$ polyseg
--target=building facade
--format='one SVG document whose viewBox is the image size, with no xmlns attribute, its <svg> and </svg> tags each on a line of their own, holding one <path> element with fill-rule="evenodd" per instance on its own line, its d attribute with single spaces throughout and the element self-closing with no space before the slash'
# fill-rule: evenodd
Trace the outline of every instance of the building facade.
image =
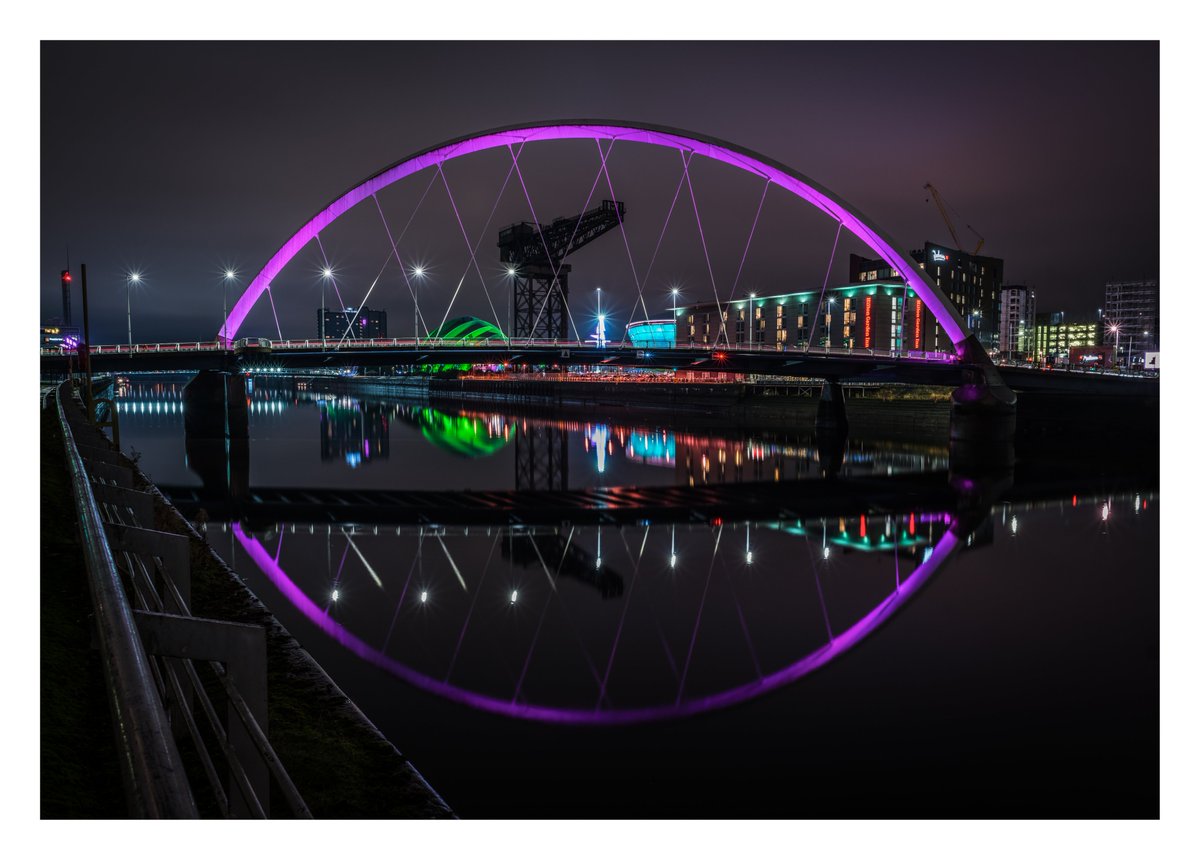
<svg viewBox="0 0 1200 860">
<path fill-rule="evenodd" d="M 324 308 L 318 310 L 317 320 L 318 324 L 318 339 L 340 340 L 344 337 L 348 339 L 387 338 L 387 314 L 385 310 L 372 310 L 366 306 L 357 309 L 350 307 L 339 310 Z M 346 331 L 353 325 L 353 331 Z"/>
<path fill-rule="evenodd" d="M 1159 292 L 1156 278 L 1147 280 L 1107 282 L 1105 286 L 1104 327 L 1103 336 L 1105 344 L 1114 347 L 1115 365 L 1128 368 L 1144 366 L 1146 353 L 1159 351 Z"/>
<path fill-rule="evenodd" d="M 1101 345 L 1101 323 L 1093 321 L 1068 321 L 1062 311 L 1036 314 L 1036 320 L 1033 351 L 1036 363 L 1064 367 L 1070 365 L 1071 349 L 1095 349 Z"/>
<path fill-rule="evenodd" d="M 805 347 L 954 353 L 953 345 L 926 304 L 912 290 L 899 282 L 871 281 L 831 287 L 823 292 L 815 290 L 760 296 L 751 294 L 727 303 L 706 302 L 680 307 L 676 311 L 676 343 L 681 346 L 707 346 L 754 347 L 780 349 Z"/>
<path fill-rule="evenodd" d="M 989 352 L 999 351 L 1000 312 L 1003 277 L 1003 260 L 951 250 L 942 245 L 926 242 L 923 249 L 913 250 L 910 255 L 942 291 L 966 322 L 969 330 Z M 852 254 L 850 258 L 850 281 L 899 280 L 899 273 L 884 260 L 865 258 Z"/>
<path fill-rule="evenodd" d="M 999 333 L 998 344 L 999 353 L 1002 358 L 1019 361 L 1032 356 L 1034 352 L 1036 317 L 1036 296 L 1034 291 L 1024 286 L 1005 286 L 1001 292 Z"/>
</svg>

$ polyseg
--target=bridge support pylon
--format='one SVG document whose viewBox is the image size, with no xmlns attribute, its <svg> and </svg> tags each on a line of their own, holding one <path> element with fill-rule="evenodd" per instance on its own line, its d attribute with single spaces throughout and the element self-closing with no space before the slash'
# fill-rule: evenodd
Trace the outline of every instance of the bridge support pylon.
<svg viewBox="0 0 1200 860">
<path fill-rule="evenodd" d="M 848 421 L 846 410 L 844 391 L 839 381 L 830 379 L 824 382 L 818 404 L 816 420 L 816 428 L 818 432 L 829 431 L 835 431 L 844 434 L 848 431 Z"/>
<path fill-rule="evenodd" d="M 1016 396 L 1003 379 L 976 337 L 973 335 L 957 347 L 964 369 L 964 383 L 951 394 L 951 446 L 956 442 L 987 445 L 990 441 L 1010 443 L 1015 433 L 1016 413 Z"/>
<path fill-rule="evenodd" d="M 236 500 L 247 496 L 249 480 L 249 410 L 247 402 L 247 382 L 244 374 L 205 370 L 198 373 L 184 388 L 183 395 L 186 452 L 189 467 L 200 477 L 207 494 Z"/>
</svg>

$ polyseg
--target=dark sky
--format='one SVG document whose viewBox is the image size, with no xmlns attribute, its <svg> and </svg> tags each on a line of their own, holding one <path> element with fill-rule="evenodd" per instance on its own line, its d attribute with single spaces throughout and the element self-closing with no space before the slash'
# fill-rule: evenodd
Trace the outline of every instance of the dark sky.
<svg viewBox="0 0 1200 860">
<path fill-rule="evenodd" d="M 69 242 L 72 268 L 88 263 L 94 342 L 125 340 L 125 273 L 135 267 L 146 277 L 134 296 L 134 340 L 209 338 L 220 325 L 222 264 L 234 263 L 245 281 L 319 208 L 362 178 L 412 152 L 473 131 L 528 121 L 572 117 L 610 117 L 680 127 L 737 143 L 791 166 L 844 197 L 908 248 L 951 239 L 921 186 L 932 180 L 957 213 L 987 237 L 983 253 L 1003 257 L 1007 281 L 1037 287 L 1039 308 L 1084 313 L 1102 304 L 1104 281 L 1158 274 L 1158 45 L 1154 43 L 408 43 L 42 44 L 41 313 L 45 319 L 60 314 L 59 274 Z M 833 238 L 833 225 L 769 195 L 739 288 L 784 291 L 823 277 Z M 720 295 L 729 294 L 762 186 L 698 165 L 692 175 Z M 677 158 L 634 149 L 609 162 L 617 196 L 629 203 L 629 240 L 639 273 L 645 270 L 680 174 Z M 518 188 L 508 187 L 491 223 L 484 226 L 507 166 L 499 155 L 446 169 L 472 240 L 483 234 L 479 255 L 486 279 L 497 277 L 496 230 L 530 215 Z M 562 144 L 521 157 L 540 220 L 579 211 L 598 165 L 594 146 Z M 687 196 L 682 198 L 645 291 L 652 316 L 669 307 L 667 284 L 680 282 L 688 299 L 713 293 Z M 581 315 L 594 305 L 594 285 L 604 285 L 606 310 L 632 314 L 636 291 L 622 240 L 608 235 L 572 259 L 572 309 Z M 431 286 L 451 294 L 468 258 L 443 193 L 430 195 L 400 252 L 429 263 Z M 362 295 L 387 253 L 377 212 L 353 213 L 328 231 L 348 303 Z M 305 252 L 275 283 L 284 335 L 313 335 L 319 297 L 314 252 Z M 395 272 L 388 272 L 369 303 L 389 309 L 392 335 L 411 332 L 412 302 Z M 418 176 L 379 195 L 392 229 L 404 223 L 426 185 Z M 490 315 L 478 278 L 466 279 L 454 311 Z M 254 311 L 242 333 L 275 336 L 268 305 Z M 862 247 L 843 240 L 833 267 L 833 282 L 846 279 L 846 254 Z M 503 318 L 503 285 L 488 286 Z"/>
</svg>

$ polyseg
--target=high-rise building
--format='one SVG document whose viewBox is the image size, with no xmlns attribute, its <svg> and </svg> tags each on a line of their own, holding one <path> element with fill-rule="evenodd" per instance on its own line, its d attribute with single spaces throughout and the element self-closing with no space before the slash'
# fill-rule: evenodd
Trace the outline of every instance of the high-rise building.
<svg viewBox="0 0 1200 860">
<path fill-rule="evenodd" d="M 339 310 L 324 308 L 318 310 L 318 338 L 335 340 L 348 339 L 370 339 L 387 337 L 387 314 L 385 310 L 371 310 L 367 305 L 357 309 L 350 307 Z"/>
<path fill-rule="evenodd" d="M 1034 353 L 1036 298 L 1034 291 L 1024 286 L 1011 285 L 1002 288 L 1000 306 L 999 351 L 1001 356 L 1008 359 L 1019 360 Z"/>
<path fill-rule="evenodd" d="M 1107 282 L 1105 286 L 1104 327 L 1103 336 L 1105 344 L 1114 347 L 1116 365 L 1128 368 L 1144 365 L 1146 351 L 1156 352 L 1159 348 L 1159 292 L 1156 278 L 1147 280 Z"/>
<path fill-rule="evenodd" d="M 923 249 L 914 250 L 909 253 L 947 297 L 967 323 L 968 329 L 988 351 L 998 351 L 999 341 L 1001 293 L 1003 281 L 1003 260 L 952 250 L 926 241 Z M 899 280 L 899 272 L 882 259 L 870 259 L 851 254 L 850 259 L 850 281 Z"/>
</svg>

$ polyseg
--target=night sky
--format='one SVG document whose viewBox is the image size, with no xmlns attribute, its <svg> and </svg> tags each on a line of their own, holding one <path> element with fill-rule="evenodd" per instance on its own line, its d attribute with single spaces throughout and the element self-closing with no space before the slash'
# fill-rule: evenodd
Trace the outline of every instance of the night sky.
<svg viewBox="0 0 1200 860">
<path fill-rule="evenodd" d="M 1086 314 L 1102 304 L 1105 280 L 1158 275 L 1159 52 L 1157 43 L 561 43 L 42 44 L 41 313 L 44 320 L 60 315 L 58 279 L 69 245 L 72 269 L 87 262 L 94 342 L 125 340 L 125 273 L 138 269 L 146 283 L 133 293 L 135 341 L 212 338 L 220 323 L 222 269 L 234 265 L 244 285 L 288 236 L 331 199 L 388 163 L 447 139 L 497 126 L 559 118 L 617 118 L 689 129 L 747 147 L 803 172 L 859 208 L 907 248 L 951 239 L 922 186 L 932 180 L 956 212 L 963 245 L 974 247 L 968 222 L 987 238 L 983 253 L 1003 257 L 1007 282 L 1034 285 L 1040 309 Z M 739 288 L 780 292 L 820 281 L 829 258 L 834 225 L 768 197 Z M 504 176 L 504 162 L 482 158 L 446 168 L 473 243 L 481 234 L 479 260 L 501 319 L 506 305 L 495 243 L 496 230 L 530 216 L 518 189 L 509 186 L 491 223 L 483 227 Z M 729 294 L 762 186 L 696 167 L 696 192 L 720 295 Z M 646 268 L 680 172 L 677 157 L 632 152 L 610 162 L 616 194 L 629 204 L 629 243 L 639 271 Z M 579 211 L 599 163 L 594 147 L 566 144 L 521 158 L 540 221 Z M 636 291 L 622 240 L 608 235 L 572 259 L 571 306 L 581 321 L 602 284 L 606 311 L 633 314 Z M 669 309 L 668 284 L 681 284 L 686 299 L 712 298 L 691 212 L 681 202 L 645 290 L 651 316 Z M 400 252 L 428 264 L 434 287 L 452 292 L 468 258 L 444 197 L 431 194 Z M 335 224 L 327 243 L 349 304 L 355 304 L 387 255 L 373 211 Z M 314 335 L 319 292 L 316 250 L 302 254 L 275 284 L 284 335 Z M 389 309 L 392 336 L 410 333 L 413 308 L 397 272 L 388 271 L 368 304 Z M 379 196 L 392 228 L 403 224 L 426 185 L 419 176 Z M 453 312 L 491 316 L 478 279 L 471 273 Z M 261 302 L 241 333 L 275 336 L 269 308 Z M 831 282 L 845 281 L 848 253 L 863 247 L 841 242 Z"/>
</svg>

